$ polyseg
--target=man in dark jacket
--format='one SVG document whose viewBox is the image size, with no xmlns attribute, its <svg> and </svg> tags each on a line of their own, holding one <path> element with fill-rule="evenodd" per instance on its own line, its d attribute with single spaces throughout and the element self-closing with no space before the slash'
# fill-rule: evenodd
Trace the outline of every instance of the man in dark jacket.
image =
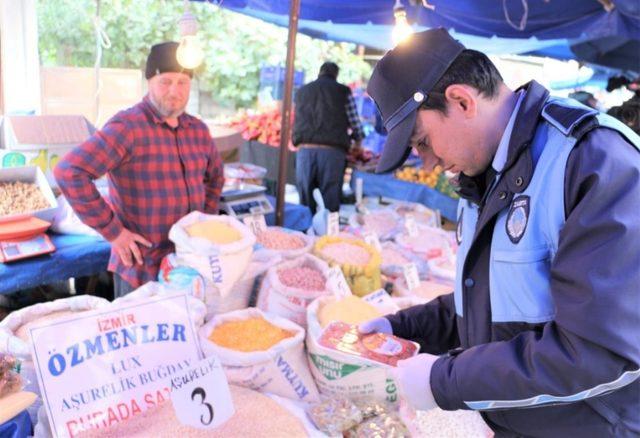
<svg viewBox="0 0 640 438">
<path fill-rule="evenodd" d="M 620 122 L 571 100 L 551 98 L 545 88 L 533 81 L 512 92 L 489 59 L 481 53 L 466 49 L 440 28 L 419 33 L 384 56 L 375 69 L 367 89 L 381 110 L 389 135 L 378 170 L 386 172 L 400 166 L 413 146 L 429 169 L 437 164 L 459 175 L 458 243 L 456 284 L 454 294 L 360 325 L 361 332 L 386 332 L 422 343 L 422 353 L 399 364 L 392 372 L 404 398 L 417 409 L 477 409 L 498 436 L 557 437 L 637 436 L 640 431 L 640 226 L 637 213 L 640 202 L 640 138 Z"/>
<path fill-rule="evenodd" d="M 364 135 L 354 100 L 349 88 L 337 82 L 339 67 L 334 62 L 326 62 L 320 67 L 319 78 L 297 90 L 295 100 L 295 118 L 293 132 L 293 144 L 299 148 L 296 161 L 296 180 L 301 203 L 310 207 L 314 213 L 317 206 L 311 193 L 318 187 L 323 196 L 326 208 L 330 211 L 338 211 L 346 162 L 346 155 L 354 141 L 354 147 L 358 148 Z"/>
</svg>

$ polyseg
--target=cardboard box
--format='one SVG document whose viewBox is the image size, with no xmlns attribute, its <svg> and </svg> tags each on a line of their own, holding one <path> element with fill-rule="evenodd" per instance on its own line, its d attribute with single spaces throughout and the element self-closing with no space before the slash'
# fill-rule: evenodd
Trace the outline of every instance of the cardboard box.
<svg viewBox="0 0 640 438">
<path fill-rule="evenodd" d="M 95 130 L 89 121 L 82 116 L 71 115 L 69 116 L 6 116 L 3 121 L 2 128 L 2 149 L 0 149 L 0 168 L 6 168 L 26 166 L 38 166 L 44 174 L 52 187 L 58 187 L 53 175 L 53 170 L 62 156 L 79 144 L 86 140 Z"/>
<path fill-rule="evenodd" d="M 46 221 L 51 222 L 56 214 L 58 207 L 57 201 L 45 176 L 39 167 L 35 166 L 26 166 L 24 167 L 0 168 L 0 182 L 35 182 L 51 206 L 50 208 L 29 212 L 4 216 L 0 216 L 0 222 L 8 222 L 13 221 L 31 216 L 34 216 Z"/>
</svg>

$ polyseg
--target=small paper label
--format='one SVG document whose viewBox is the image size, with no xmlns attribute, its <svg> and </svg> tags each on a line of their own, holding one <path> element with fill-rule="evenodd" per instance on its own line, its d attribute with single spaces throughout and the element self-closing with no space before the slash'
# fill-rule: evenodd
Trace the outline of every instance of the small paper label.
<svg viewBox="0 0 640 438">
<path fill-rule="evenodd" d="M 213 429 L 224 423 L 234 415 L 235 409 L 226 377 L 217 356 L 210 356 L 172 378 L 170 386 L 171 392 L 171 400 L 177 417 L 181 424 L 202 429 Z"/>
<path fill-rule="evenodd" d="M 327 235 L 329 235 L 333 236 L 338 235 L 340 230 L 339 227 L 339 213 L 337 212 L 329 212 L 328 216 Z"/>
<path fill-rule="evenodd" d="M 361 298 L 376 308 L 383 314 L 387 314 L 394 313 L 400 310 L 398 305 L 393 301 L 387 292 L 383 289 L 379 289 Z"/>
<path fill-rule="evenodd" d="M 371 231 L 363 232 L 363 236 L 366 243 L 374 248 L 379 252 L 383 251 L 382 250 L 380 241 L 376 233 Z"/>
<path fill-rule="evenodd" d="M 409 236 L 414 237 L 418 236 L 418 230 L 414 215 L 410 213 L 405 215 L 405 227 Z"/>
<path fill-rule="evenodd" d="M 414 263 L 409 263 L 403 267 L 405 281 L 409 290 L 413 290 L 420 286 L 420 282 L 417 267 Z"/>
<path fill-rule="evenodd" d="M 329 288 L 337 298 L 343 298 L 353 294 L 352 293 L 348 284 L 340 267 L 338 266 L 334 266 L 329 270 L 328 274 L 328 278 Z"/>
<path fill-rule="evenodd" d="M 363 179 L 361 178 L 357 178 L 356 181 L 355 188 L 355 192 L 356 204 L 361 204 L 363 200 Z"/>
<path fill-rule="evenodd" d="M 255 214 L 257 215 L 252 215 L 248 216 L 243 219 L 244 224 L 247 225 L 256 236 L 262 232 L 266 231 L 267 227 L 266 221 L 264 215 L 260 214 Z"/>
</svg>

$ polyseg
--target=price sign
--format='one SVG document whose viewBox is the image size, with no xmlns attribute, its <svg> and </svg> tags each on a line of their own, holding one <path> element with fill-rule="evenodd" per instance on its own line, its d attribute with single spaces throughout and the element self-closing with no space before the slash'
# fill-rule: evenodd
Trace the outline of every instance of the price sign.
<svg viewBox="0 0 640 438">
<path fill-rule="evenodd" d="M 243 219 L 244 224 L 247 225 L 256 236 L 262 232 L 266 231 L 267 227 L 266 221 L 264 215 L 261 214 L 257 215 L 252 215 L 248 216 Z"/>
<path fill-rule="evenodd" d="M 330 236 L 338 235 L 340 230 L 339 229 L 339 213 L 337 212 L 330 212 L 328 215 L 327 235 L 332 235 Z"/>
<path fill-rule="evenodd" d="M 356 204 L 361 204 L 363 200 L 363 179 L 361 178 L 357 178 L 356 181 L 355 188 L 355 192 Z"/>
<path fill-rule="evenodd" d="M 396 303 L 392 300 L 388 293 L 383 289 L 379 289 L 361 298 L 366 302 L 377 308 L 381 313 L 386 314 L 394 313 L 400 310 Z"/>
<path fill-rule="evenodd" d="M 211 356 L 184 370 L 179 374 L 171 378 L 171 400 L 178 420 L 184 425 L 202 429 L 213 429 L 221 425 L 233 416 L 235 411 L 228 383 L 219 360 L 216 356 Z"/>
<path fill-rule="evenodd" d="M 414 215 L 409 213 L 405 215 L 405 227 L 409 236 L 413 237 L 417 237 L 418 235 L 418 230 Z"/>
<path fill-rule="evenodd" d="M 369 245 L 373 247 L 378 251 L 381 252 L 382 250 L 380 241 L 376 233 L 371 231 L 366 231 L 368 232 L 363 233 L 363 235 L 365 242 Z"/>
<path fill-rule="evenodd" d="M 328 276 L 328 280 L 329 286 L 334 295 L 339 298 L 343 298 L 353 294 L 352 293 L 348 284 L 340 267 L 338 266 L 333 266 L 329 271 Z"/>
<path fill-rule="evenodd" d="M 403 266 L 403 269 L 405 281 L 409 290 L 414 290 L 420 285 L 420 281 L 418 273 L 417 267 L 414 263 L 410 263 Z"/>
</svg>

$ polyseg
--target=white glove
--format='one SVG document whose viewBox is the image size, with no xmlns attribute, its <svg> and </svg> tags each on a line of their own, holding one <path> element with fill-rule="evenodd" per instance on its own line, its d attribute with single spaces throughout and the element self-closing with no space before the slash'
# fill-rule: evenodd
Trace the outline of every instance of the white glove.
<svg viewBox="0 0 640 438">
<path fill-rule="evenodd" d="M 361 323 L 358 327 L 358 331 L 363 334 L 378 333 L 393 334 L 392 328 L 391 324 L 387 318 L 383 317 L 378 317 Z"/>
<path fill-rule="evenodd" d="M 400 396 L 413 408 L 419 410 L 428 410 L 438 407 L 432 393 L 430 382 L 431 368 L 439 356 L 424 353 L 408 359 L 398 361 L 397 366 L 391 369 L 390 372 L 398 387 Z"/>
</svg>

